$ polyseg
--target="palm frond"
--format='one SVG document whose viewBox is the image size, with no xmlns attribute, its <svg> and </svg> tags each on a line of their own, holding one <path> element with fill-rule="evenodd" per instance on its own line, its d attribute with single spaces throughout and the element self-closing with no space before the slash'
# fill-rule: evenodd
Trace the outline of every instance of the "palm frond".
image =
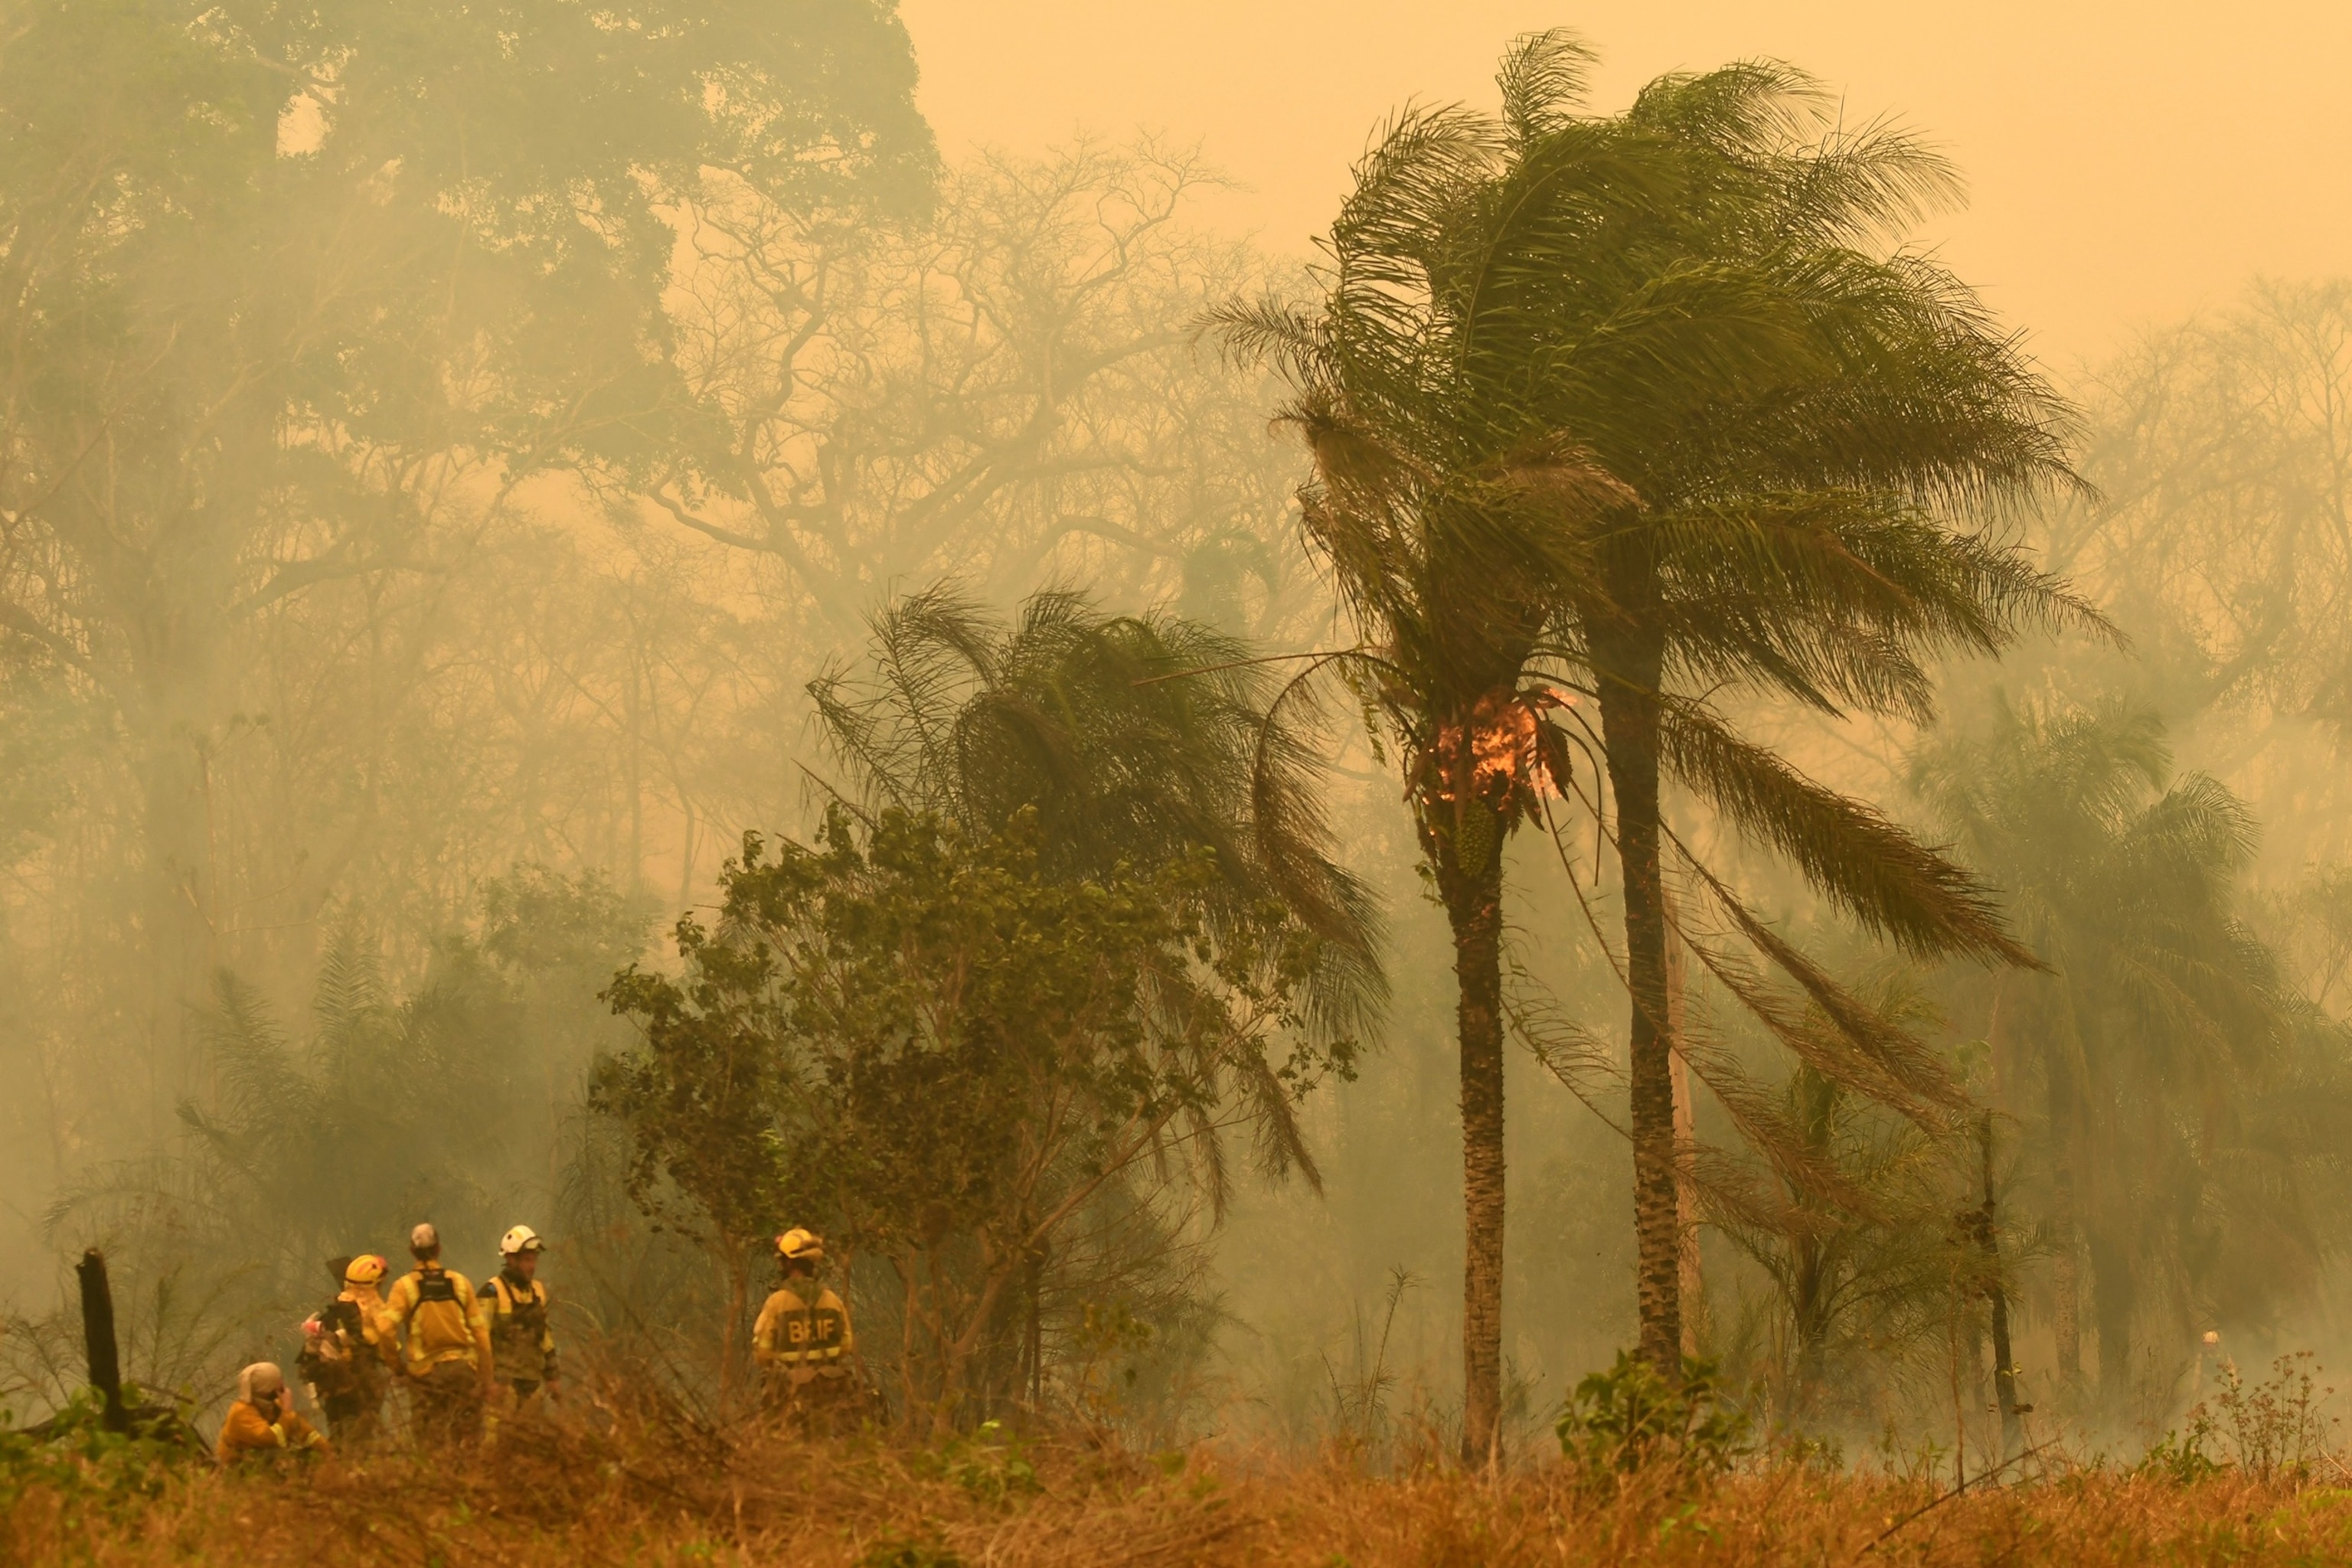
<svg viewBox="0 0 2352 1568">
<path fill-rule="evenodd" d="M 1699 704 L 1676 700 L 1662 708 L 1661 753 L 1666 769 L 1749 836 L 1776 848 L 1797 867 L 1810 884 L 1871 931 L 1885 934 L 1917 955 L 1964 955 L 2032 967 L 2039 962 L 2007 933 L 1995 897 L 1974 876 L 1879 812 L 1807 779 L 1774 752 L 1739 738 Z"/>
<path fill-rule="evenodd" d="M 1583 102 L 1599 56 L 1579 35 L 1565 27 L 1521 35 L 1507 47 L 1496 80 L 1501 91 L 1502 116 L 1518 147 L 1524 149 L 1562 128 Z"/>
<path fill-rule="evenodd" d="M 1319 942 L 1307 999 L 1313 1026 L 1327 1039 L 1355 1038 L 1375 1027 L 1386 989 L 1378 956 L 1379 912 L 1369 889 L 1337 862 L 1337 844 L 1322 808 L 1320 715 L 1309 688 L 1293 680 L 1275 701 L 1269 672 L 1235 639 L 1180 616 L 1108 616 L 1082 594 L 1055 588 L 1030 596 L 1008 623 L 944 588 L 897 602 L 877 616 L 873 652 L 864 668 L 837 667 L 814 690 L 835 754 L 866 798 L 929 810 L 989 832 L 1034 812 L 1049 865 L 1069 877 L 1103 876 L 1117 865 L 1150 866 L 1206 849 L 1226 891 L 1213 921 L 1238 921 L 1268 898 L 1286 908 Z"/>
</svg>

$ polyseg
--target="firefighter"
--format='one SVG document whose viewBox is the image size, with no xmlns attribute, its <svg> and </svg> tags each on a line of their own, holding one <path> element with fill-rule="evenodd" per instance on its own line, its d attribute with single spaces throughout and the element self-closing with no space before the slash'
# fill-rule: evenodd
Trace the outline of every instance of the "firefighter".
<svg viewBox="0 0 2352 1568">
<path fill-rule="evenodd" d="M 324 1449 L 327 1442 L 296 1410 L 278 1365 L 271 1363 L 256 1363 L 241 1370 L 237 1400 L 231 1405 L 216 1439 L 215 1457 L 224 1466 L 234 1466 L 256 1455 L 271 1457 Z"/>
<path fill-rule="evenodd" d="M 812 1432 L 826 1432 L 858 1406 L 859 1384 L 854 1373 L 854 1335 L 847 1310 L 839 1296 L 815 1280 L 816 1272 L 824 1257 L 821 1240 L 807 1229 L 795 1227 L 777 1237 L 776 1247 L 782 1276 L 778 1288 L 768 1297 L 754 1325 L 754 1358 L 762 1372 L 769 1404 Z"/>
<path fill-rule="evenodd" d="M 435 1446 L 470 1444 L 480 1436 L 484 1411 L 494 1386 L 494 1361 L 488 1323 L 470 1281 L 440 1263 L 441 1242 L 435 1226 L 425 1222 L 413 1228 L 409 1248 L 418 1266 L 394 1285 L 377 1321 L 386 1342 L 400 1336 L 401 1365 L 411 1395 L 414 1429 L 422 1440 Z"/>
<path fill-rule="evenodd" d="M 338 1262 L 339 1294 L 304 1325 L 305 1345 L 297 1367 L 324 1415 L 332 1438 L 346 1449 L 368 1445 L 379 1432 L 383 1402 L 395 1370 L 392 1347 L 379 1322 L 385 1305 L 378 1289 L 389 1266 L 382 1256 L 366 1255 Z"/>
<path fill-rule="evenodd" d="M 543 1241 L 530 1226 L 518 1225 L 508 1231 L 499 1242 L 503 1266 L 499 1274 L 482 1285 L 477 1294 L 480 1309 L 488 1321 L 492 1352 L 502 1396 L 511 1398 L 510 1414 L 520 1416 L 536 1414 L 542 1395 L 557 1393 L 560 1375 L 551 1321 L 551 1298 L 546 1287 L 534 1279 Z"/>
</svg>

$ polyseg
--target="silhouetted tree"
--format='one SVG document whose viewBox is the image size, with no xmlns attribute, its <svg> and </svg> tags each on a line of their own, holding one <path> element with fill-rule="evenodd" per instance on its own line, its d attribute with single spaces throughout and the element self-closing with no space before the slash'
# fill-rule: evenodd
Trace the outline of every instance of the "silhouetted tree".
<svg viewBox="0 0 2352 1568">
<path fill-rule="evenodd" d="M 2163 726 L 2153 713 L 2112 702 L 2087 708 L 2053 699 L 1997 705 L 1984 728 L 1946 735 L 1919 758 L 1919 783 L 1972 863 L 2009 891 L 2021 933 L 2047 969 L 2002 978 L 1988 1027 L 1995 1050 L 2042 1091 L 2039 1107 L 2016 1107 L 2041 1132 L 2056 1288 L 2054 1323 L 2061 1383 L 2080 1391 L 2081 1261 L 2088 1259 L 2104 1402 L 2119 1412 L 2129 1395 L 2135 1326 L 2152 1315 L 2168 1318 L 2185 1342 L 2200 1322 L 2258 1321 L 2313 1285 L 2327 1228 L 2313 1200 L 2315 1184 L 2339 1167 L 2351 1087 L 2344 1034 L 2282 983 L 2274 957 L 2244 921 L 2238 884 L 2253 851 L 2256 826 L 2244 804 L 2206 774 L 2173 775 Z"/>
<path fill-rule="evenodd" d="M 547 0 L 487 9 L 452 0 L 342 0 L 290 7 L 257 1 L 128 0 L 19 8 L 0 65 L 0 630 L 37 648 L 123 737 L 120 759 L 136 784 L 135 840 L 148 881 L 138 923 L 151 1111 L 162 1120 L 190 1081 L 184 1019 L 223 952 L 212 788 L 215 761 L 254 717 L 241 703 L 234 639 L 314 586 L 414 568 L 439 525 L 498 511 L 533 476 L 672 430 L 676 380 L 664 304 L 676 240 L 664 206 L 712 167 L 803 207 L 920 201 L 930 174 L 931 139 L 912 106 L 913 58 L 888 8 L 839 0 L 781 9 L 746 0 L 639 5 L 624 26 L 598 10 Z"/>
</svg>

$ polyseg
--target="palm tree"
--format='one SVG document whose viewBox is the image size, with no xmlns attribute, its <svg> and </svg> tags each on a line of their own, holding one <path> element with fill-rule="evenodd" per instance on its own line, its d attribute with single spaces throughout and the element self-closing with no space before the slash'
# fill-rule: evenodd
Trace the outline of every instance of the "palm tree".
<svg viewBox="0 0 2352 1568">
<path fill-rule="evenodd" d="M 1974 864 L 2010 891 L 2021 934 L 2047 969 L 2002 983 L 1987 1034 L 2041 1079 L 2040 1131 L 2048 1165 L 2059 1376 L 2070 1394 L 2080 1394 L 2081 1259 L 2088 1258 L 2103 1400 L 2114 1410 L 2128 1396 L 2135 1320 L 2167 1308 L 2183 1331 L 2231 1313 L 2253 1315 L 2314 1280 L 2321 1244 L 2309 1186 L 2317 1165 L 2337 1158 L 2347 1109 L 2342 1035 L 2281 983 L 2274 958 L 2238 915 L 2236 882 L 2251 858 L 2256 830 L 2249 809 L 2219 782 L 2198 773 L 2173 778 L 2163 726 L 2154 714 L 2110 701 L 2088 707 L 2049 698 L 1998 704 L 1983 730 L 1944 737 L 1918 758 L 1917 781 Z"/>
<path fill-rule="evenodd" d="M 1318 939 L 1309 994 L 1314 1026 L 1327 1043 L 1361 1037 L 1375 1026 L 1385 994 L 1376 900 L 1340 865 L 1322 805 L 1323 765 L 1312 727 L 1270 712 L 1267 668 L 1244 642 L 1180 615 L 1108 615 L 1080 593 L 1052 589 L 1031 595 L 1007 621 L 946 585 L 901 597 L 873 617 L 871 644 L 863 665 L 835 665 L 810 684 L 822 728 L 861 805 L 927 812 L 990 832 L 1034 811 L 1050 871 L 1069 878 L 1100 877 L 1118 865 L 1147 871 L 1194 852 L 1211 855 L 1225 915 L 1274 900 Z M 1289 1152 L 1313 1173 L 1301 1144 Z"/>
<path fill-rule="evenodd" d="M 1748 65 L 1654 81 L 1622 116 L 1580 112 L 1589 52 L 1558 31 L 1518 40 L 1503 60 L 1499 119 L 1450 108 L 1400 115 L 1360 165 L 1311 309 L 1279 300 L 1228 308 L 1220 318 L 1234 353 L 1274 362 L 1296 391 L 1286 410 L 1315 459 L 1303 515 L 1366 645 L 1332 657 L 1360 675 L 1401 742 L 1410 797 L 1455 939 L 1465 1152 L 1465 1451 L 1489 1447 L 1498 1410 L 1503 1193 L 1499 944 L 1503 840 L 1556 790 L 1577 790 L 1570 747 L 1599 755 L 1623 877 L 1643 1353 L 1679 1372 L 1678 1225 L 1666 967 L 1668 849 L 1722 915 L 1826 1007 L 1881 1090 L 1952 1102 L 1931 1063 L 1762 926 L 1724 883 L 1687 856 L 1662 814 L 1661 782 L 1669 775 L 1789 858 L 1849 916 L 1913 950 L 2022 962 L 1974 880 L 1871 808 L 1818 786 L 1726 724 L 1715 701 L 1726 691 L 1790 699 L 1824 713 L 1927 713 L 1933 657 L 2001 647 L 2022 620 L 2091 617 L 2011 552 L 1948 521 L 1953 503 L 2012 500 L 2065 479 L 2063 406 L 1953 278 L 1927 260 L 1881 243 L 1948 188 L 1948 171 L 1912 140 L 1880 127 L 1834 131 L 1810 81 L 1782 66 Z M 1711 973 L 1742 989 L 1707 948 L 1695 947 Z"/>
<path fill-rule="evenodd" d="M 1782 1089 L 1786 1113 L 1805 1153 L 1870 1201 L 1867 1211 L 1823 1200 L 1811 1184 L 1780 1178 L 1760 1202 L 1717 1215 L 1723 1234 L 1764 1271 L 1786 1348 L 1771 1368 L 1783 1413 L 1799 1423 L 1817 1416 L 1836 1360 L 1859 1350 L 1902 1352 L 1941 1324 L 1952 1283 L 1949 1196 L 1939 1146 L 1907 1122 L 1885 1115 L 1835 1079 L 1801 1064 Z M 1857 1393 L 1853 1380 L 1840 1380 L 1840 1393 Z"/>
<path fill-rule="evenodd" d="M 824 731 L 860 808 L 929 813 L 990 833 L 1033 816 L 1046 873 L 1106 884 L 1206 852 L 1215 869 L 1206 912 L 1213 943 L 1255 924 L 1272 904 L 1311 933 L 1304 993 L 1310 1047 L 1344 1064 L 1376 1022 L 1385 994 L 1374 900 L 1336 860 L 1322 808 L 1321 762 L 1311 732 L 1267 711 L 1268 670 L 1245 644 L 1179 615 L 1107 615 L 1080 594 L 1053 589 L 1030 596 L 1008 620 L 944 586 L 892 602 L 875 616 L 866 658 L 831 668 L 810 685 Z M 1036 1388 L 1043 1374 L 1045 1297 L 1096 1302 L 1146 1288 L 1172 1301 L 1181 1293 L 1183 1254 L 1157 1206 L 1118 1184 L 1104 1192 L 1087 1244 L 1034 1252 L 1003 1325 L 1012 1384 Z M 1320 1178 L 1297 1122 L 1291 1086 L 1270 1073 L 1240 1084 L 1263 1167 Z M 1213 1137 L 1198 1142 L 1213 1211 L 1224 1202 L 1224 1169 Z"/>
</svg>

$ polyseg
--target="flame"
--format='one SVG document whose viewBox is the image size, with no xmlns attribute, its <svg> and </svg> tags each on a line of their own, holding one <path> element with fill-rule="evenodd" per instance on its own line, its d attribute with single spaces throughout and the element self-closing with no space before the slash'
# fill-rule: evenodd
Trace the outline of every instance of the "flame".
<svg viewBox="0 0 2352 1568">
<path fill-rule="evenodd" d="M 1528 797 L 1558 798 L 1564 791 L 1546 760 L 1540 740 L 1540 715 L 1545 710 L 1575 706 L 1575 696 L 1547 687 L 1514 693 L 1487 693 L 1474 706 L 1467 723 L 1468 797 L 1487 799 L 1506 810 L 1527 803 Z M 1441 784 L 1439 797 L 1451 802 L 1457 797 L 1454 782 L 1464 752 L 1465 725 L 1441 724 L 1434 751 Z"/>
</svg>

